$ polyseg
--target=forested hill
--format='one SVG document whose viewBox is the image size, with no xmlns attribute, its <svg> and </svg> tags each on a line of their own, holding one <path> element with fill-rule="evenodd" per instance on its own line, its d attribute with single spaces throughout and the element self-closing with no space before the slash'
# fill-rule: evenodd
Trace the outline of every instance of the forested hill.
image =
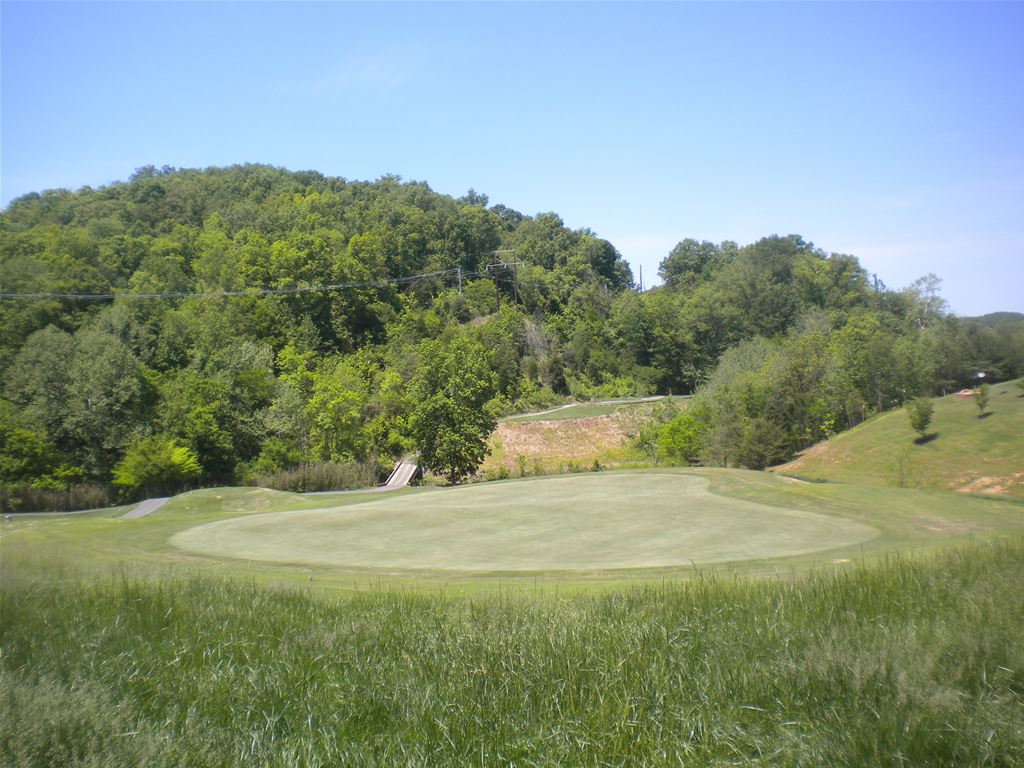
<svg viewBox="0 0 1024 768">
<path fill-rule="evenodd" d="M 546 404 L 560 397 L 693 391 L 702 380 L 744 401 L 726 435 L 709 407 L 686 460 L 755 464 L 763 459 L 721 449 L 722 444 L 755 440 L 767 428 L 783 454 L 912 395 L 962 386 L 979 367 L 998 377 L 1022 375 L 1021 323 L 965 324 L 946 314 L 934 279 L 923 279 L 904 292 L 875 292 L 855 257 L 821 251 L 798 236 L 770 236 L 748 246 L 682 240 L 661 264 L 664 286 L 639 294 L 628 267 L 612 244 L 588 230 L 570 230 L 554 212 L 525 216 L 472 191 L 458 200 L 393 176 L 367 183 L 252 165 L 208 170 L 141 169 L 125 184 L 25 195 L 0 214 L 0 481 L 8 492 L 115 484 L 136 494 L 197 483 L 234 482 L 321 465 L 369 468 L 416 448 L 454 481 L 474 469 L 480 447 L 469 435 L 489 430 L 497 413 Z"/>
</svg>

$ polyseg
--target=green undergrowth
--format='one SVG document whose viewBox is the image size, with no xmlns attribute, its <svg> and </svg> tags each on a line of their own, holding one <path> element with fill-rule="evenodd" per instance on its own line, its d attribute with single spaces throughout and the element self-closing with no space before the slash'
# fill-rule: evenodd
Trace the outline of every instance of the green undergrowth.
<svg viewBox="0 0 1024 768">
<path fill-rule="evenodd" d="M 160 583 L 116 568 L 101 578 L 80 576 L 41 557 L 31 564 L 5 560 L 0 596 L 0 764 L 7 766 L 456 766 L 489 765 L 1016 766 L 1024 759 L 1024 542 L 962 546 L 921 559 L 894 557 L 839 572 L 816 571 L 786 582 L 713 577 L 586 595 L 508 593 L 471 597 L 386 589 L 346 596 L 307 593 L 203 576 L 173 576 Z"/>
</svg>

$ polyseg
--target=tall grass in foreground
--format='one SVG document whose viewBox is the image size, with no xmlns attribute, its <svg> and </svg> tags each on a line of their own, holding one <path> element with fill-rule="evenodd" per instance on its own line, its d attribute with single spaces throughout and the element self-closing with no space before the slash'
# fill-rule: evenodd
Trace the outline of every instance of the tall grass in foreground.
<svg viewBox="0 0 1024 768">
<path fill-rule="evenodd" d="M 928 562 L 897 559 L 836 574 L 814 574 L 791 583 L 708 579 L 596 596 L 506 595 L 478 599 L 392 590 L 329 598 L 187 576 L 156 583 L 120 573 L 96 582 L 6 563 L 0 595 L 0 764 L 7 766 L 373 766 L 559 765 L 1024 766 L 1024 543 L 963 549 Z"/>
</svg>

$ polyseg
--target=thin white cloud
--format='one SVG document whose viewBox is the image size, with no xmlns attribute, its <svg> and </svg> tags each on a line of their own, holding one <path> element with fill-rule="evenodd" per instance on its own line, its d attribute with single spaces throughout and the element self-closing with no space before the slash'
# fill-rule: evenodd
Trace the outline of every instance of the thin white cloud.
<svg viewBox="0 0 1024 768">
<path fill-rule="evenodd" d="M 272 81 L 269 86 L 272 91 L 280 94 L 321 97 L 340 95 L 357 91 L 389 92 L 397 90 L 421 79 L 424 71 L 424 62 L 408 52 L 396 51 L 381 51 L 369 55 L 351 54 L 319 75 L 300 80 L 289 79 Z"/>
<path fill-rule="evenodd" d="M 663 259 L 682 238 L 678 233 L 651 233 L 632 233 L 620 235 L 610 234 L 605 237 L 622 252 L 659 252 Z"/>
</svg>

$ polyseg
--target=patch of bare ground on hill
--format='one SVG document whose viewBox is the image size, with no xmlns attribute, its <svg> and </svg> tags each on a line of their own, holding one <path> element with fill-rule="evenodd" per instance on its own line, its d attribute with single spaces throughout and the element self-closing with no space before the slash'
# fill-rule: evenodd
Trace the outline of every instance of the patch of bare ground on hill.
<svg viewBox="0 0 1024 768">
<path fill-rule="evenodd" d="M 957 490 L 964 493 L 979 493 L 997 495 L 1024 495 L 1010 492 L 1018 486 L 1024 486 L 1024 472 L 1017 472 L 1008 477 L 1000 476 L 984 476 L 978 477 L 970 475 L 960 478 L 957 482 L 962 483 Z"/>
<path fill-rule="evenodd" d="M 524 473 L 567 471 L 573 468 L 589 468 L 596 460 L 604 467 L 613 467 L 641 459 L 640 455 L 631 445 L 641 426 L 650 416 L 648 412 L 635 409 L 627 409 L 612 414 L 586 418 L 500 423 L 490 439 L 491 452 L 481 467 L 481 473 L 486 475 L 503 469 L 513 475 Z"/>
</svg>

